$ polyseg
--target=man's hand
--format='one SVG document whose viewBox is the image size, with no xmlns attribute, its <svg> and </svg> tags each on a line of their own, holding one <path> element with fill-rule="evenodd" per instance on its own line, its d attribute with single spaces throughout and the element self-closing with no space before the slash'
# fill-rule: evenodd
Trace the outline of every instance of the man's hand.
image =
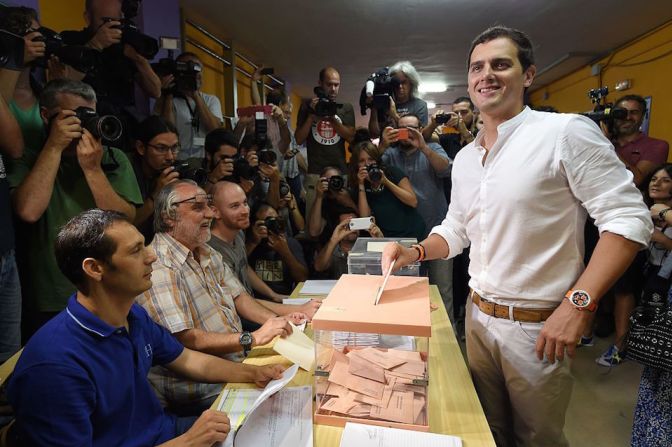
<svg viewBox="0 0 672 447">
<path fill-rule="evenodd" d="M 83 171 L 92 171 L 100 169 L 103 155 L 103 148 L 101 142 L 92 135 L 88 130 L 84 129 L 82 136 L 77 146 L 77 157 L 79 164 Z"/>
<path fill-rule="evenodd" d="M 399 141 L 398 134 L 398 129 L 393 128 L 388 126 L 389 127 L 385 127 L 382 133 L 381 140 L 382 146 L 385 148 L 390 146 Z"/>
<path fill-rule="evenodd" d="M 219 160 L 218 162 L 212 170 L 208 175 L 208 179 L 211 183 L 215 183 L 221 179 L 233 175 L 234 167 L 232 159 L 228 158 L 224 158 Z"/>
<path fill-rule="evenodd" d="M 581 311 L 577 309 L 567 300 L 563 299 L 561 303 L 545 322 L 536 343 L 536 351 L 539 361 L 543 360 L 544 354 L 551 364 L 555 362 L 555 360 L 562 361 L 565 355 L 565 349 L 569 358 L 574 358 L 575 354 L 576 345 L 590 319 L 592 313 L 587 311 Z"/>
<path fill-rule="evenodd" d="M 408 128 L 409 137 L 408 141 L 415 147 L 421 149 L 425 146 L 425 143 L 424 138 L 419 130 L 412 128 Z"/>
<path fill-rule="evenodd" d="M 76 113 L 71 110 L 62 110 L 57 116 L 51 119 L 51 130 L 45 146 L 55 148 L 61 151 L 68 147 L 73 140 L 76 140 L 82 137 L 82 132 L 81 121 L 76 117 Z"/>
<path fill-rule="evenodd" d="M 168 184 L 173 182 L 179 179 L 179 173 L 175 170 L 173 166 L 168 166 L 160 173 L 156 180 L 156 184 L 152 196 L 152 198 L 156 197 L 161 190 Z"/>
<path fill-rule="evenodd" d="M 285 118 L 284 113 L 281 108 L 275 105 L 272 105 L 272 107 L 271 118 L 275 120 L 280 126 L 283 126 L 287 124 L 287 120 Z"/>
<path fill-rule="evenodd" d="M 258 156 L 256 151 L 252 150 L 250 152 L 249 150 L 245 156 L 245 158 L 250 166 L 253 167 L 258 167 L 259 165 L 259 161 Z"/>
<path fill-rule="evenodd" d="M 32 40 L 38 37 L 42 37 L 42 34 L 37 31 L 35 31 L 25 35 L 23 38 L 24 40 L 24 65 L 27 66 L 39 57 L 45 56 L 46 46 L 45 42 L 41 41 L 34 41 Z"/>
<path fill-rule="evenodd" d="M 436 120 L 437 116 L 445 113 L 443 109 L 438 109 L 430 118 L 430 126 L 434 128 L 438 127 L 439 125 Z"/>
<path fill-rule="evenodd" d="M 268 233 L 268 246 L 282 256 L 292 255 L 288 245 L 287 239 L 286 239 L 285 235 L 277 235 L 272 233 Z"/>
<path fill-rule="evenodd" d="M 275 364 L 274 365 L 254 366 L 256 369 L 254 382 L 258 387 L 262 388 L 266 386 L 270 380 L 276 380 L 282 378 L 282 375 L 286 368 L 283 365 Z"/>
<path fill-rule="evenodd" d="M 193 447 L 212 447 L 215 443 L 224 441 L 230 430 L 230 420 L 226 413 L 216 410 L 208 409 L 202 413 L 200 417 L 196 420 L 194 424 L 181 438 L 183 445 Z"/>
<path fill-rule="evenodd" d="M 357 231 L 353 231 L 349 229 L 349 219 L 340 223 L 334 228 L 331 239 L 336 243 L 340 243 L 343 239 L 349 235 L 353 234 L 357 234 Z"/>
<path fill-rule="evenodd" d="M 261 71 L 265 68 L 264 67 L 263 65 L 259 65 L 252 74 L 251 77 L 251 78 L 253 82 L 257 82 L 261 81 L 262 77 Z"/>
<path fill-rule="evenodd" d="M 300 325 L 309 320 L 309 319 L 308 315 L 302 312 L 293 312 L 284 316 L 293 324 L 296 325 Z"/>
<path fill-rule="evenodd" d="M 383 251 L 381 261 L 382 270 L 384 273 L 388 271 L 392 261 L 396 260 L 393 271 L 395 271 L 418 260 L 418 252 L 413 248 L 407 248 L 395 242 L 386 244 Z"/>
<path fill-rule="evenodd" d="M 368 231 L 371 237 L 376 238 L 383 238 L 384 236 L 382 230 L 374 223 L 372 223 L 369 228 Z"/>
<path fill-rule="evenodd" d="M 312 299 L 302 305 L 298 306 L 298 309 L 307 316 L 308 321 L 312 321 L 314 315 L 320 307 L 323 301 L 319 300 Z"/>
<path fill-rule="evenodd" d="M 253 339 L 253 346 L 258 346 L 267 344 L 277 336 L 285 337 L 292 333 L 292 328 L 285 316 L 279 316 L 277 317 L 269 318 L 260 328 L 252 333 Z"/>
<path fill-rule="evenodd" d="M 280 173 L 277 164 L 273 164 L 259 163 L 259 170 L 264 176 L 268 178 L 272 181 L 279 181 L 280 177 Z"/>
<path fill-rule="evenodd" d="M 175 79 L 174 75 L 170 74 L 163 76 L 160 78 L 161 84 L 161 91 L 166 93 L 164 94 L 168 94 L 172 95 L 172 89 L 175 85 Z"/>
<path fill-rule="evenodd" d="M 100 50 L 104 49 L 121 42 L 122 35 L 122 31 L 116 27 L 120 27 L 121 22 L 117 20 L 112 20 L 101 25 L 89 42 L 90 47 Z"/>
</svg>

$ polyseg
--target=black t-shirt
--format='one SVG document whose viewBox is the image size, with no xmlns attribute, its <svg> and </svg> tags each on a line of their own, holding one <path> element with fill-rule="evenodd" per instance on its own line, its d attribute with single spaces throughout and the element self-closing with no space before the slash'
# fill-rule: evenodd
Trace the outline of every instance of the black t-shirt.
<svg viewBox="0 0 672 447">
<path fill-rule="evenodd" d="M 10 199 L 9 184 L 6 177 L 6 172 L 1 154 L 0 154 L 0 236 L 0 256 L 2 256 L 10 250 L 14 248 L 14 235 Z"/>
<path fill-rule="evenodd" d="M 261 242 L 252 252 L 248 257 L 248 263 L 255 271 L 258 276 L 275 292 L 279 294 L 287 295 L 291 294 L 295 284 L 292 278 L 288 267 L 279 254 L 268 246 L 265 240 Z M 306 265 L 301 246 L 297 240 L 291 237 L 286 239 L 290 250 L 296 259 L 305 266 Z"/>
</svg>

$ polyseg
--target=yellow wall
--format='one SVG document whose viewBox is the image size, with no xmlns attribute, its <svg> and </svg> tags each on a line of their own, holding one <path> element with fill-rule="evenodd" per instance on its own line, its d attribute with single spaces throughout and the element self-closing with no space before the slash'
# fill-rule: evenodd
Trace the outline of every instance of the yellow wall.
<svg viewBox="0 0 672 447">
<path fill-rule="evenodd" d="M 85 2 L 84 0 L 39 0 L 39 11 L 40 21 L 42 25 L 57 31 L 70 30 L 79 30 L 86 26 L 83 14 Z"/>
<path fill-rule="evenodd" d="M 672 143 L 672 90 L 669 83 L 672 78 L 672 21 L 618 49 L 600 61 L 605 67 L 602 78 L 602 85 L 609 87 L 610 93 L 607 99 L 612 102 L 626 94 L 635 94 L 652 97 L 649 136 L 660 138 Z M 587 66 L 530 94 L 534 106 L 545 105 L 555 106 L 560 112 L 584 112 L 593 108 L 587 95 L 588 90 L 599 87 L 599 76 L 592 76 L 590 66 Z M 630 89 L 623 91 L 614 90 L 615 83 L 629 78 L 633 83 Z M 544 93 L 548 93 L 548 99 L 543 99 Z M 639 64 L 630 66 L 622 66 L 626 64 Z"/>
</svg>

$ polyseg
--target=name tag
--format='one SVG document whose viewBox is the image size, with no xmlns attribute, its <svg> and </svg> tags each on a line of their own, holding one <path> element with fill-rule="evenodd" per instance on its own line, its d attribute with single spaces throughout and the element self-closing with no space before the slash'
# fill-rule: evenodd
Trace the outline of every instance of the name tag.
<svg viewBox="0 0 672 447">
<path fill-rule="evenodd" d="M 199 146 L 204 146 L 205 142 L 205 138 L 203 137 L 194 137 L 192 142 L 194 147 Z"/>
</svg>

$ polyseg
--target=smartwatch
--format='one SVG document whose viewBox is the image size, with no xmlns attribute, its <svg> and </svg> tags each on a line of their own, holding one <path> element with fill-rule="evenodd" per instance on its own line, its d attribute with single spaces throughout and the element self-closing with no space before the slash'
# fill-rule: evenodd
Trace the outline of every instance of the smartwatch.
<svg viewBox="0 0 672 447">
<path fill-rule="evenodd" d="M 597 308 L 597 304 L 586 291 L 582 290 L 569 290 L 565 296 L 574 307 L 579 310 L 582 311 L 586 310 L 590 312 L 594 312 Z"/>
<path fill-rule="evenodd" d="M 240 333 L 239 340 L 240 345 L 243 347 L 243 351 L 246 358 L 251 349 L 252 348 L 253 338 L 250 332 L 246 331 Z"/>
</svg>

